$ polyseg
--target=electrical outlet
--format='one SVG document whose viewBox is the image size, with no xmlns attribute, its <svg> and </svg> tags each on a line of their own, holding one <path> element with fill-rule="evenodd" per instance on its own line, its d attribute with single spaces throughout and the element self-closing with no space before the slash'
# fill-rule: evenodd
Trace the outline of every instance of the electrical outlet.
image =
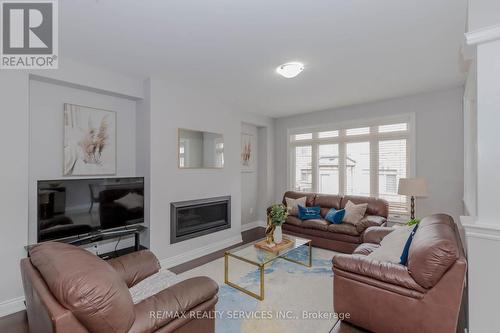
<svg viewBox="0 0 500 333">
<path fill-rule="evenodd" d="M 253 214 L 254 209 L 255 208 L 251 207 L 249 213 L 252 214 Z"/>
</svg>

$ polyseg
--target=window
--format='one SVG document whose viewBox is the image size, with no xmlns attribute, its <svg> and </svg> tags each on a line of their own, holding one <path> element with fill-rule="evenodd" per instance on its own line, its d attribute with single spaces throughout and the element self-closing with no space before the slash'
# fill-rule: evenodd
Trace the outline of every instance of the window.
<svg viewBox="0 0 500 333">
<path fill-rule="evenodd" d="M 406 197 L 397 194 L 399 178 L 407 178 L 410 174 L 410 117 L 406 116 L 396 121 L 376 121 L 364 126 L 340 126 L 329 129 L 323 127 L 317 131 L 309 130 L 305 132 L 295 131 L 290 136 L 290 174 L 291 188 L 300 191 L 310 191 L 331 194 L 371 196 L 378 197 L 388 200 L 391 214 L 408 214 L 408 201 Z"/>
<path fill-rule="evenodd" d="M 295 189 L 299 191 L 312 191 L 312 146 L 299 146 L 295 148 L 295 185 Z"/>
<path fill-rule="evenodd" d="M 322 131 L 324 132 L 319 132 L 318 135 L 319 138 L 328 138 L 335 137 L 339 136 L 339 131 Z"/>
<path fill-rule="evenodd" d="M 346 143 L 346 194 L 353 195 L 370 196 L 370 142 L 361 142 L 357 143 Z"/>
<path fill-rule="evenodd" d="M 323 193 L 334 194 L 339 193 L 339 155 L 338 144 L 327 144 L 323 145 L 319 145 L 318 169 L 319 173 L 319 192 Z"/>
<path fill-rule="evenodd" d="M 407 204 L 406 200 L 406 196 L 401 196 L 397 194 L 397 185 L 399 178 L 405 178 L 407 175 L 407 139 L 400 139 L 396 140 L 383 140 L 379 141 L 379 188 L 378 192 L 380 197 L 390 201 L 391 210 L 398 213 L 405 213 Z"/>
<path fill-rule="evenodd" d="M 305 133 L 303 134 L 298 134 L 291 137 L 292 141 L 296 141 L 312 139 L 312 133 Z"/>
</svg>

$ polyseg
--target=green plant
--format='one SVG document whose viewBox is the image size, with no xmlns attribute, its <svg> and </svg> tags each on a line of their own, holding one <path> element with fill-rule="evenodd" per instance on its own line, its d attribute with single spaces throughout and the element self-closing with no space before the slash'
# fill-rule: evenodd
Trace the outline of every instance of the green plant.
<svg viewBox="0 0 500 333">
<path fill-rule="evenodd" d="M 271 221 L 272 224 L 276 226 L 281 226 L 285 221 L 288 215 L 287 209 L 285 205 L 281 204 L 275 204 L 273 205 L 272 205 L 269 213 L 269 217 Z"/>
<path fill-rule="evenodd" d="M 415 225 L 419 223 L 420 221 L 420 219 L 410 219 L 406 224 L 409 226 Z"/>
</svg>

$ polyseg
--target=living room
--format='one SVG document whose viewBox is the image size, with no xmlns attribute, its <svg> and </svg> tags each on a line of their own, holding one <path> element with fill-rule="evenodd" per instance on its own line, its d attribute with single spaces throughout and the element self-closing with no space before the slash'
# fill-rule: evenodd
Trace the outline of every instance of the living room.
<svg viewBox="0 0 500 333">
<path fill-rule="evenodd" d="M 496 332 L 496 304 L 500 296 L 495 254 L 500 248 L 500 225 L 495 208 L 500 156 L 496 143 L 500 100 L 500 5 L 488 0 L 318 2 L 294 1 L 90 1 L 2 1 L 2 46 L 0 75 L 3 151 L 1 200 L 2 222 L 1 246 L 0 325 L 1 332 L 440 332 Z"/>
</svg>

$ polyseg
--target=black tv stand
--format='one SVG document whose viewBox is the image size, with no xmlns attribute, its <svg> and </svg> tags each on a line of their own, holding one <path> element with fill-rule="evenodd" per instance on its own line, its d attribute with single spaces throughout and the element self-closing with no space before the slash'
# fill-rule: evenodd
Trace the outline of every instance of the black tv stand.
<svg viewBox="0 0 500 333">
<path fill-rule="evenodd" d="M 134 250 L 139 252 L 140 246 L 140 233 L 146 230 L 147 228 L 143 226 L 134 226 L 132 227 L 126 227 L 113 230 L 103 231 L 98 232 L 82 237 L 69 241 L 66 243 L 78 246 L 95 242 L 104 240 L 113 239 L 125 236 L 134 235 L 135 244 L 134 245 Z"/>
<path fill-rule="evenodd" d="M 114 239 L 125 236 L 134 235 L 134 244 L 133 251 L 128 250 L 127 252 L 134 252 L 138 251 L 142 249 L 140 243 L 140 234 L 146 230 L 147 230 L 147 227 L 140 225 L 133 225 L 135 226 L 130 226 L 119 228 L 113 230 L 101 231 L 70 238 L 58 240 L 60 242 L 71 244 L 77 246 L 88 244 L 103 240 Z M 34 245 L 30 245 L 25 247 L 28 252 Z M 111 255 L 110 254 L 100 255 L 108 257 Z"/>
</svg>

